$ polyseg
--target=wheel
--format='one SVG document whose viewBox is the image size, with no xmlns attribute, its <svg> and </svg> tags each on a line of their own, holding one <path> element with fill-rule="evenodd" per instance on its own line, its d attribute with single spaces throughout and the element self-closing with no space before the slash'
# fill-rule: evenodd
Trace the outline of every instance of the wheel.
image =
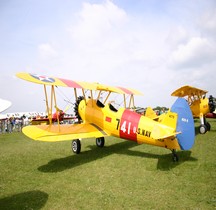
<svg viewBox="0 0 216 210">
<path fill-rule="evenodd" d="M 79 154 L 81 150 L 81 143 L 79 139 L 75 139 L 77 140 L 73 140 L 72 143 L 72 151 L 77 154 Z"/>
<path fill-rule="evenodd" d="M 177 154 L 173 154 L 173 162 L 178 162 L 179 158 L 178 158 Z"/>
<path fill-rule="evenodd" d="M 207 131 L 207 126 L 205 125 L 200 125 L 199 130 L 200 134 L 205 134 Z"/>
<path fill-rule="evenodd" d="M 206 122 L 205 124 L 207 128 L 208 131 L 210 131 L 211 127 L 210 123 Z"/>
<path fill-rule="evenodd" d="M 172 150 L 172 156 L 173 154 L 172 159 L 173 157 L 173 162 L 178 162 L 179 159 L 175 149 Z"/>
<path fill-rule="evenodd" d="M 105 141 L 104 137 L 98 137 L 100 138 L 96 138 L 96 145 L 99 147 L 103 147 L 105 142 Z"/>
</svg>

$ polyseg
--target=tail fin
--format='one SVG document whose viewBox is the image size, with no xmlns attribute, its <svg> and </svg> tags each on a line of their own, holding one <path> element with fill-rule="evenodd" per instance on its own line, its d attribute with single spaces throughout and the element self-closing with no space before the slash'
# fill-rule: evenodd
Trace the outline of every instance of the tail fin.
<svg viewBox="0 0 216 210">
<path fill-rule="evenodd" d="M 180 132 L 180 133 L 176 135 L 179 144 L 182 150 L 188 150 L 193 147 L 195 136 L 195 132 L 194 121 L 192 113 L 190 108 L 188 104 L 184 98 L 177 98 L 177 99 L 171 108 L 171 112 L 173 112 L 177 113 L 178 117 L 177 122 L 176 132 Z"/>
<path fill-rule="evenodd" d="M 157 119 L 158 117 L 154 110 L 150 107 L 147 107 L 145 114 L 146 117 L 153 119 Z"/>
</svg>

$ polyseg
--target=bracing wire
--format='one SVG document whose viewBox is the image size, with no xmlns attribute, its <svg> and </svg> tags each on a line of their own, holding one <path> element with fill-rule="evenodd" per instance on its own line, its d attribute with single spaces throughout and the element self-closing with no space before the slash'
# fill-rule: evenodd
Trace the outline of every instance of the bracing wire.
<svg viewBox="0 0 216 210">
<path fill-rule="evenodd" d="M 71 107 L 75 105 L 74 101 L 73 103 L 72 100 L 65 94 L 64 93 L 61 89 L 58 88 L 58 86 L 55 86 L 58 91 L 57 93 L 58 95 L 63 101 L 67 102 L 67 106 L 66 104 L 64 108 L 68 107 L 68 104 L 73 105 Z"/>
</svg>

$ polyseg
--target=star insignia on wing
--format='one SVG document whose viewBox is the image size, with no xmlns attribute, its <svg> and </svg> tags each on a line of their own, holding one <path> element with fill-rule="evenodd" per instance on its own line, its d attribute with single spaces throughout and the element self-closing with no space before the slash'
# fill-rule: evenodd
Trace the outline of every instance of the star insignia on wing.
<svg viewBox="0 0 216 210">
<path fill-rule="evenodd" d="M 45 76 L 36 74 L 31 74 L 31 76 L 38 80 L 42 81 L 43 82 L 52 83 L 56 81 L 54 80 L 56 79 Z"/>
</svg>

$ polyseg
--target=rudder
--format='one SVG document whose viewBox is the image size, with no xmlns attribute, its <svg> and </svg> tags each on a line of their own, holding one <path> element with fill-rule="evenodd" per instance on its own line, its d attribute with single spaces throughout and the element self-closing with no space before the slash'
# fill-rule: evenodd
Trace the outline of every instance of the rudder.
<svg viewBox="0 0 216 210">
<path fill-rule="evenodd" d="M 178 118 L 177 123 L 176 132 L 182 132 L 176 135 L 178 142 L 182 150 L 187 150 L 191 149 L 194 143 L 195 136 L 195 132 L 194 121 L 192 113 L 190 108 L 187 102 L 184 98 L 177 98 L 177 99 L 171 108 L 171 111 L 176 113 L 178 114 Z"/>
</svg>

